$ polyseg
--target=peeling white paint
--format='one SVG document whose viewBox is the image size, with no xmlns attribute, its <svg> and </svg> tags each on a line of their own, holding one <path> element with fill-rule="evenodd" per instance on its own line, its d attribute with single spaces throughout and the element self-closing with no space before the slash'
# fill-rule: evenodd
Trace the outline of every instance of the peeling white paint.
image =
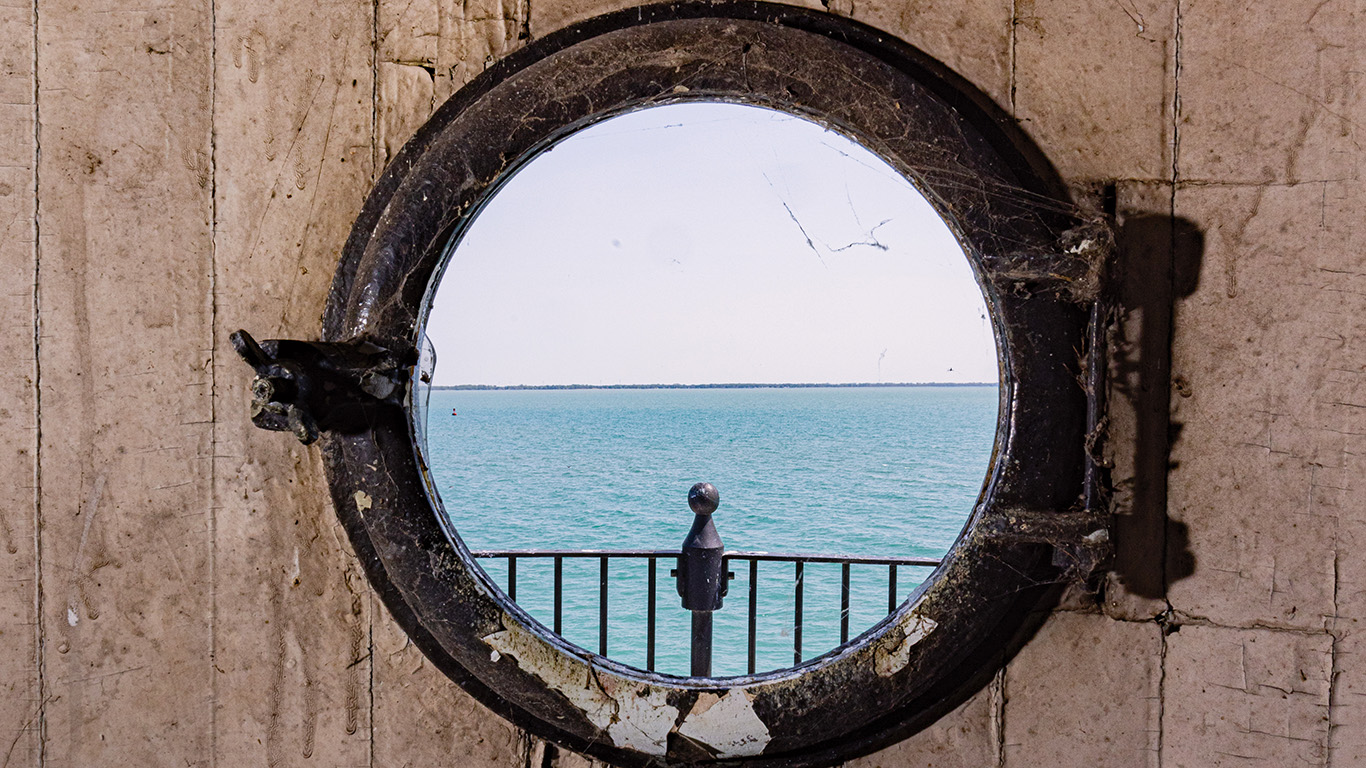
<svg viewBox="0 0 1366 768">
<path fill-rule="evenodd" d="M 909 663 L 910 651 L 914 646 L 937 628 L 937 622 L 930 618 L 916 613 L 911 613 L 898 625 L 902 632 L 902 640 L 890 649 L 886 643 L 877 646 L 875 650 L 875 670 L 880 677 L 889 677 L 901 671 Z"/>
<path fill-rule="evenodd" d="M 695 705 L 677 729 L 679 734 L 714 749 L 719 757 L 740 757 L 760 754 L 771 739 L 768 729 L 755 713 L 751 697 L 744 689 L 734 688 L 721 697 L 711 693 L 701 693 Z"/>
<path fill-rule="evenodd" d="M 368 494 L 363 491 L 356 491 L 354 495 L 355 504 L 359 512 L 363 512 L 372 508 L 372 499 Z"/>
<path fill-rule="evenodd" d="M 664 755 L 667 750 L 667 739 L 680 711 L 666 702 L 666 690 L 627 679 L 563 654 L 511 621 L 507 621 L 507 629 L 481 638 L 501 657 L 513 658 L 520 668 L 534 675 L 567 698 L 584 713 L 589 722 L 605 732 L 616 746 L 654 755 Z"/>
</svg>

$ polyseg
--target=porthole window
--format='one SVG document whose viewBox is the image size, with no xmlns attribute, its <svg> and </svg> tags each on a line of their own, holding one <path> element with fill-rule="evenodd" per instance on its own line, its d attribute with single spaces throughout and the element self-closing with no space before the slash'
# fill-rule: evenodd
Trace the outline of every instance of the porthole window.
<svg viewBox="0 0 1366 768">
<path fill-rule="evenodd" d="M 725 490 L 727 504 L 714 518 L 726 552 L 719 566 L 733 595 L 715 615 L 715 641 L 698 637 L 715 677 L 776 670 L 819 657 L 879 622 L 923 583 L 963 530 L 990 465 L 999 412 L 999 366 L 983 293 L 954 233 L 908 179 L 850 138 L 790 113 L 742 104 L 694 100 L 637 110 L 592 124 L 540 153 L 501 185 L 451 247 L 423 324 L 434 390 L 418 392 L 417 428 L 437 503 L 490 578 L 544 627 L 579 646 L 638 668 L 685 676 L 691 674 L 690 616 L 676 593 L 676 553 L 694 521 L 683 497 L 700 477 Z"/>
<path fill-rule="evenodd" d="M 384 172 L 345 246 L 319 342 L 233 339 L 255 370 L 253 420 L 322 447 L 337 513 L 392 615 L 440 669 L 494 710 L 532 733 L 616 764 L 829 765 L 887 744 L 930 723 L 989 679 L 1060 582 L 1088 576 L 1107 550 L 1098 441 L 1106 228 L 1078 214 L 1030 151 L 969 87 L 918 53 L 846 20 L 800 9 L 749 3 L 646 7 L 595 19 L 538 41 L 488 70 L 444 105 Z"/>
</svg>

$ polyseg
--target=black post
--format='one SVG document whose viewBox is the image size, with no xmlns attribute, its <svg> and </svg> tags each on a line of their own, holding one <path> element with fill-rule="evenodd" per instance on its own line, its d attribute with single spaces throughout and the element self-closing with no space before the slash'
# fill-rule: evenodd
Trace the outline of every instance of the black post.
<svg viewBox="0 0 1366 768">
<path fill-rule="evenodd" d="M 708 483 L 698 483 L 690 489 L 688 497 L 689 505 L 695 515 L 693 526 L 682 544 L 677 573 L 677 588 L 684 608 L 692 612 L 691 675 L 695 677 L 709 677 L 711 673 L 712 639 L 712 612 L 721 608 L 728 586 L 724 566 L 722 541 L 712 521 L 712 515 L 719 506 L 720 496 L 716 488 Z"/>
</svg>

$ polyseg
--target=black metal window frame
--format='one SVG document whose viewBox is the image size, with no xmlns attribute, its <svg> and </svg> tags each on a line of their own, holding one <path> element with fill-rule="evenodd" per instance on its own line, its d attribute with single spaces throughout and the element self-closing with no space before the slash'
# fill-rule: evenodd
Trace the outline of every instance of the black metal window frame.
<svg viewBox="0 0 1366 768">
<path fill-rule="evenodd" d="M 624 767 L 716 763 L 751 766 L 827 766 L 896 741 L 934 721 L 987 682 L 1057 597 L 1059 583 L 1088 575 L 1105 554 L 1108 530 L 1095 444 L 1103 410 L 1103 267 L 1108 258 L 1106 227 L 1079 215 L 1043 157 L 984 95 L 931 58 L 881 32 L 826 13 L 766 3 L 700 2 L 640 7 L 603 16 L 540 39 L 492 66 L 444 104 L 389 165 L 369 197 L 342 253 L 318 343 L 233 336 L 238 349 L 255 369 L 253 420 L 320 443 L 335 507 L 371 582 L 395 619 L 437 667 L 494 711 L 536 735 Z M 828 653 L 778 671 L 728 678 L 674 677 L 634 668 L 570 644 L 527 614 L 489 578 L 443 514 L 421 457 L 411 403 L 427 299 L 440 277 L 450 245 L 510 174 L 556 141 L 594 122 L 637 108 L 688 100 L 732 101 L 780 109 L 821 122 L 871 148 L 912 181 L 956 233 L 983 290 L 998 342 L 1001 400 L 992 466 L 966 530 L 926 582 L 876 626 Z"/>
</svg>

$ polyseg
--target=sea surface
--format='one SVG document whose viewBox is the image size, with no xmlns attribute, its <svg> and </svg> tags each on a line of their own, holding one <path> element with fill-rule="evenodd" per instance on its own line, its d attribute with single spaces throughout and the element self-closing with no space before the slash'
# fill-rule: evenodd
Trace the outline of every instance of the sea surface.
<svg viewBox="0 0 1366 768">
<path fill-rule="evenodd" d="M 879 556 L 941 557 L 957 538 L 980 492 L 990 459 L 998 409 L 997 387 L 985 386 L 528 390 L 435 390 L 430 395 L 427 425 L 428 456 L 445 512 L 468 547 L 475 549 L 677 549 L 694 519 L 685 498 L 694 482 L 712 482 L 722 496 L 714 521 L 727 549 Z M 631 666 L 645 667 L 646 560 L 611 561 L 607 655 Z M 793 665 L 793 565 L 761 562 L 758 583 L 758 672 Z M 804 660 L 839 646 L 840 565 L 805 565 L 802 638 Z M 598 650 L 599 562 L 594 558 L 564 561 L 564 637 L 586 649 Z M 746 673 L 748 562 L 737 562 L 724 608 L 715 614 L 714 676 Z M 658 563 L 657 671 L 688 674 L 689 616 L 680 606 L 667 560 Z M 852 569 L 850 621 L 851 640 L 887 614 L 888 568 L 869 565 Z M 551 560 L 518 559 L 517 602 L 549 628 L 553 617 Z M 901 568 L 898 574 L 898 600 L 905 600 L 931 570 Z M 481 560 L 494 582 L 506 588 L 505 560 Z"/>
</svg>

